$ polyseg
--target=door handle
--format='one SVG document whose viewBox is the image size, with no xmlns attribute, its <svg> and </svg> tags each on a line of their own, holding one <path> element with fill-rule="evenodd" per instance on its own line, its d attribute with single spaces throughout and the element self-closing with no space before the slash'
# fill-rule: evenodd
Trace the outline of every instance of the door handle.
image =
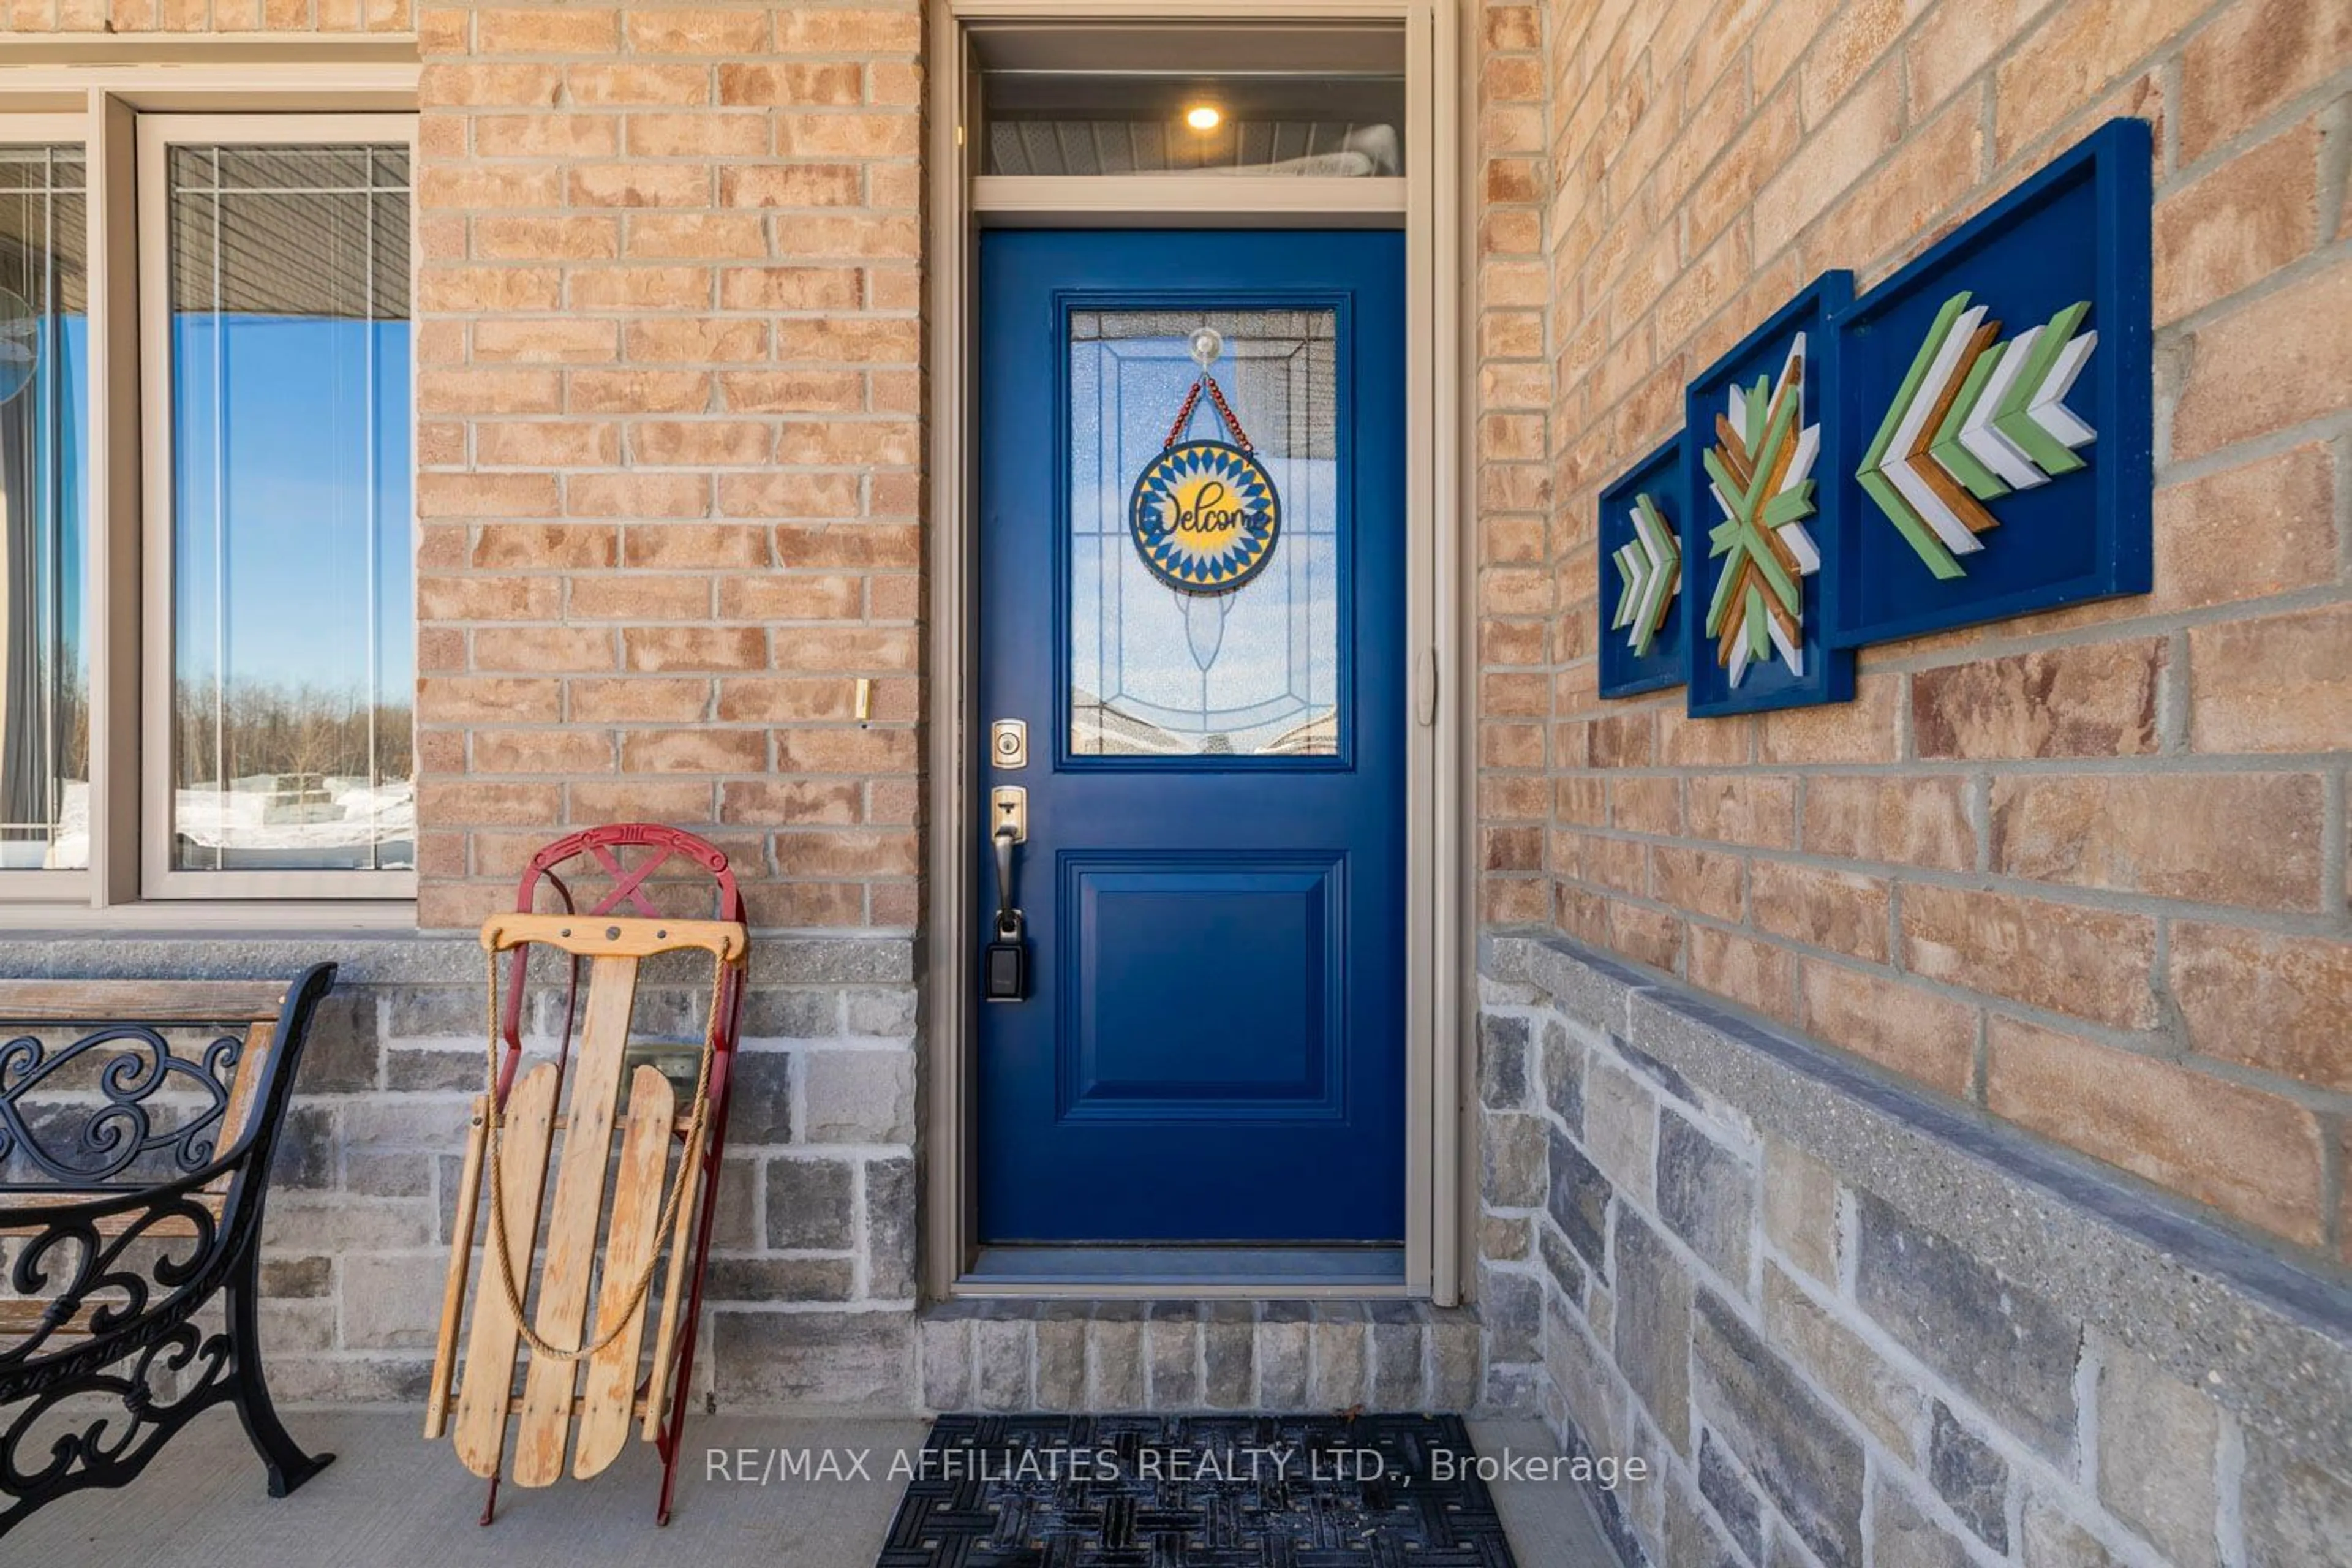
<svg viewBox="0 0 2352 1568">
<path fill-rule="evenodd" d="M 992 838 L 998 889 L 998 901 L 994 920 L 996 938 L 1001 941 L 1017 939 L 1025 921 L 1016 902 L 1014 878 L 1014 850 L 1019 841 L 1010 823 L 999 826 Z"/>
<path fill-rule="evenodd" d="M 983 994 L 985 1001 L 1016 1003 L 1025 999 L 1029 990 L 1029 957 L 1025 933 L 1025 919 L 1018 904 L 1014 851 L 1026 836 L 1026 791 L 1016 786 L 993 790 L 991 800 L 995 825 L 991 837 L 997 886 L 992 937 L 985 948 L 982 965 Z"/>
</svg>

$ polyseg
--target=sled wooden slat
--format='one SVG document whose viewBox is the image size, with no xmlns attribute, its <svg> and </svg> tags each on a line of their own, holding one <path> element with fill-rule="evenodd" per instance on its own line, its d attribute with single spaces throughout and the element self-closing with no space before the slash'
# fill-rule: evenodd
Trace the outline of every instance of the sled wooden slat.
<svg viewBox="0 0 2352 1568">
<path fill-rule="evenodd" d="M 634 957 L 599 956 L 593 963 L 580 1053 L 572 1074 L 571 1119 L 548 1221 L 549 1237 L 535 1314 L 540 1339 L 567 1351 L 583 1343 L 610 1164 L 612 1124 L 635 992 L 639 963 Z M 524 1410 L 517 1437 L 513 1479 L 520 1487 L 550 1486 L 562 1471 L 579 1361 L 533 1353 L 527 1372 Z"/>
<path fill-rule="evenodd" d="M 487 1252 L 481 1262 L 469 1344 L 460 1392 L 455 1447 L 472 1473 L 489 1479 L 499 1475 L 520 1329 L 501 1286 L 499 1261 Z M 523 1076 L 508 1096 L 500 1139 L 506 1241 L 515 1263 L 518 1284 L 527 1290 L 551 1134 L 551 1123 L 561 1075 L 552 1062 L 541 1062 Z M 499 1233 L 492 1226 L 488 1239 L 495 1247 Z"/>
<path fill-rule="evenodd" d="M 487 1097 L 477 1096 L 474 1102 L 452 1226 L 451 1262 L 445 1291 L 424 1432 L 428 1439 L 445 1436 L 454 1384 L 455 1356 L 462 1319 L 488 1131 Z"/>
<path fill-rule="evenodd" d="M 617 1339 L 591 1356 L 575 1446 L 573 1475 L 588 1479 L 609 1466 L 625 1447 L 631 1416 L 650 1289 L 633 1303 L 627 1299 L 655 1262 L 659 1242 L 676 1093 L 667 1079 L 654 1067 L 641 1064 L 635 1071 L 593 1331 L 601 1338 L 626 1309 L 629 1318 Z M 690 1163 L 686 1167 L 688 1190 L 679 1212 L 691 1212 L 694 1179 Z"/>
</svg>

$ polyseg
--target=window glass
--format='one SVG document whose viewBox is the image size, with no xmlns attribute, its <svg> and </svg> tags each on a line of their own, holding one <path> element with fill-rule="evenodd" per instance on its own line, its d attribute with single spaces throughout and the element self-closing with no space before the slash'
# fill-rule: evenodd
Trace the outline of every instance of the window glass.
<svg viewBox="0 0 2352 1568">
<path fill-rule="evenodd" d="M 408 155 L 396 146 L 180 146 L 168 158 L 173 577 L 171 867 L 177 870 L 368 870 L 414 868 L 413 713 Z"/>
<path fill-rule="evenodd" d="M 1178 174 L 1391 177 L 1403 174 L 1404 77 L 1381 71 L 1204 76 L 1005 69 L 983 73 L 982 96 L 985 110 L 982 174 L 1082 176 Z"/>
<path fill-rule="evenodd" d="M 1339 753 L 1339 570 L 1335 311 L 1326 310 L 1081 310 L 1071 312 L 1070 750 L 1074 755 L 1314 757 Z M 1271 487 L 1272 498 L 1253 496 L 1260 472 L 1212 449 L 1198 473 L 1177 462 L 1148 528 L 1210 529 L 1175 539 L 1163 570 L 1155 570 L 1136 524 L 1138 485 L 1160 483 L 1163 453 L 1179 457 L 1193 438 L 1231 442 L 1210 395 L 1199 397 L 1182 432 L 1170 428 L 1202 371 L 1193 353 L 1203 328 L 1214 337 L 1210 372 Z M 1215 592 L 1177 583 L 1199 542 L 1215 547 L 1205 571 L 1236 584 Z M 1273 517 L 1271 544 L 1247 537 L 1246 517 Z"/>
<path fill-rule="evenodd" d="M 82 868 L 89 865 L 89 698 L 83 612 L 86 596 L 87 280 L 85 161 L 79 146 L 0 146 L 0 868 Z"/>
</svg>

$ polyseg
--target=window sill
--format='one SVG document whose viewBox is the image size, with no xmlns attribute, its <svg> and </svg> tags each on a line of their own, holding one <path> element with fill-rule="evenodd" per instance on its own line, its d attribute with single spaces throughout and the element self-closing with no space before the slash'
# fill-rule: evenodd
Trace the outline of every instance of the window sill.
<svg viewBox="0 0 2352 1568">
<path fill-rule="evenodd" d="M 0 902 L 0 932 L 19 936 L 43 934 L 155 938 L 286 934 L 310 936 L 333 931 L 411 935 L 417 931 L 417 909 L 414 900 L 299 901 L 284 900 L 148 901 L 99 908 L 68 903 Z"/>
</svg>

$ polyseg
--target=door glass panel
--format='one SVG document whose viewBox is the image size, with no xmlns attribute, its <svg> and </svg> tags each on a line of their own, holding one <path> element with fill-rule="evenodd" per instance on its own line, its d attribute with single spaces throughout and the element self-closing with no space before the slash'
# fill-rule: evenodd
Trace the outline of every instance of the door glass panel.
<svg viewBox="0 0 2352 1568">
<path fill-rule="evenodd" d="M 405 149 L 361 146 L 184 146 L 171 153 L 167 197 L 170 222 L 173 784 L 171 863 L 176 870 L 385 869 L 414 867 L 408 164 Z"/>
<path fill-rule="evenodd" d="M 1339 695 L 1340 630 L 1336 312 L 1323 310 L 1076 310 L 1069 316 L 1071 439 L 1069 751 L 1078 756 L 1301 758 L 1338 755 L 1341 748 Z M 1270 547 L 1234 588 L 1204 593 L 1171 585 L 1147 560 L 1130 517 L 1137 482 L 1171 443 L 1171 429 L 1201 373 L 1194 348 L 1203 327 L 1223 339 L 1209 370 L 1273 486 L 1276 523 Z M 1206 395 L 1189 420 L 1189 439 L 1231 440 Z"/>
<path fill-rule="evenodd" d="M 82 611 L 86 568 L 87 275 L 85 160 L 79 146 L 0 146 L 0 868 L 86 868 L 89 855 L 88 681 Z"/>
</svg>

